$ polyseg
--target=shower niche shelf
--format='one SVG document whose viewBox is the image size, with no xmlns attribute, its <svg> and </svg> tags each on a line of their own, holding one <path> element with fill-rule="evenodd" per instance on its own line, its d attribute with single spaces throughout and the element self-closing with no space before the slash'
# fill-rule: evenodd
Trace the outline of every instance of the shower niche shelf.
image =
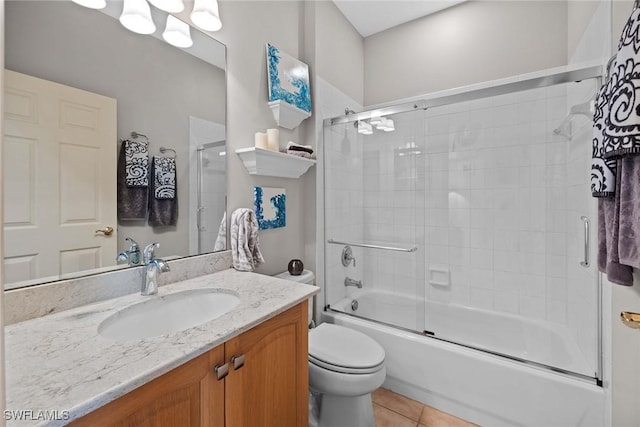
<svg viewBox="0 0 640 427">
<path fill-rule="evenodd" d="M 278 126 L 288 129 L 295 129 L 302 121 L 311 116 L 312 114 L 281 100 L 267 102 L 273 114 L 275 120 Z"/>
<path fill-rule="evenodd" d="M 297 156 L 287 154 L 258 148 L 251 147 L 236 150 L 236 154 L 240 157 L 245 167 L 250 175 L 254 175 L 278 177 L 291 178 L 298 178 L 304 174 L 312 166 L 316 164 L 316 160 L 302 158 Z"/>
</svg>

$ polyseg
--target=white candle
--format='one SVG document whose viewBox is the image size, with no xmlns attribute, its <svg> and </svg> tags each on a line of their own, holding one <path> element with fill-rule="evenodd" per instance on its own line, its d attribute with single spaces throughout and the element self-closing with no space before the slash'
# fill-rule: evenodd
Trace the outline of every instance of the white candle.
<svg viewBox="0 0 640 427">
<path fill-rule="evenodd" d="M 268 138 L 266 133 L 259 132 L 255 132 L 255 147 L 258 148 L 265 149 L 269 149 L 268 144 Z"/>
<path fill-rule="evenodd" d="M 274 128 L 275 129 L 267 129 L 267 134 L 268 146 L 269 150 L 275 151 L 279 151 L 279 130 Z"/>
</svg>

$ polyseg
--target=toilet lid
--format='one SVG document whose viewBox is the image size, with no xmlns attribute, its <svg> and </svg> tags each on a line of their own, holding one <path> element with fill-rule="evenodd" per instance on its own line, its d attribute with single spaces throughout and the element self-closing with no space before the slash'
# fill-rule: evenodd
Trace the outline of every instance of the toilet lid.
<svg viewBox="0 0 640 427">
<path fill-rule="evenodd" d="M 361 332 L 333 324 L 324 323 L 309 331 L 309 362 L 331 370 L 348 373 L 366 373 L 375 372 L 384 361 L 385 357 L 384 349 L 374 340 Z"/>
</svg>

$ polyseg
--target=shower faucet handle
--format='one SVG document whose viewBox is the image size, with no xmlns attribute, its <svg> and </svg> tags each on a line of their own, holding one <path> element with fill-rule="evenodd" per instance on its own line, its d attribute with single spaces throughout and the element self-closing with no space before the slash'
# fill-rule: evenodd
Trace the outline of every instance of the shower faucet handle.
<svg viewBox="0 0 640 427">
<path fill-rule="evenodd" d="M 346 245 L 343 249 L 341 257 L 342 263 L 342 265 L 346 267 L 353 261 L 353 266 L 356 267 L 356 260 L 354 256 L 352 250 L 350 246 Z"/>
</svg>

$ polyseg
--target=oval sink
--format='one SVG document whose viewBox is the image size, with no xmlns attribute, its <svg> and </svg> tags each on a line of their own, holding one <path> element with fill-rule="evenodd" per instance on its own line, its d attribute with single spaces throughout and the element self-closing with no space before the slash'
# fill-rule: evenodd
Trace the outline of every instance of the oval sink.
<svg viewBox="0 0 640 427">
<path fill-rule="evenodd" d="M 153 337 L 185 330 L 214 319 L 230 311 L 239 304 L 240 298 L 236 295 L 211 289 L 204 289 L 179 292 L 163 296 L 153 296 L 148 300 L 128 307 L 113 314 L 100 323 L 98 327 L 98 333 L 103 337 L 115 340 L 129 340 Z"/>
</svg>

